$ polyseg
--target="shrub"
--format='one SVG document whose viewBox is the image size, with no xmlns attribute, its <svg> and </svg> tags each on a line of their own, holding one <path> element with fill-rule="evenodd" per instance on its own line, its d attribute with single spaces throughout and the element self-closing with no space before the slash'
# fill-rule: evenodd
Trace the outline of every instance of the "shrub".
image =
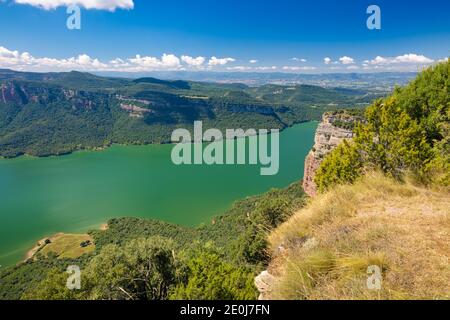
<svg viewBox="0 0 450 320">
<path fill-rule="evenodd" d="M 421 73 L 416 79 L 403 89 L 397 88 L 390 97 L 378 100 L 368 108 L 365 113 L 366 122 L 356 125 L 354 143 L 344 143 L 331 152 L 320 165 L 315 180 L 319 190 L 323 191 L 336 184 L 343 183 L 353 183 L 358 176 L 363 172 L 363 167 L 382 171 L 387 175 L 402 180 L 406 172 L 411 172 L 422 181 L 448 186 L 450 178 L 449 136 L 450 106 L 450 60 L 429 68 Z"/>
<path fill-rule="evenodd" d="M 219 253 L 210 248 L 203 248 L 201 252 L 195 252 L 187 263 L 187 281 L 178 285 L 170 297 L 173 300 L 247 300 L 256 299 L 256 289 L 253 284 L 254 274 L 250 269 L 243 267 L 237 267 L 224 261 Z"/>
</svg>

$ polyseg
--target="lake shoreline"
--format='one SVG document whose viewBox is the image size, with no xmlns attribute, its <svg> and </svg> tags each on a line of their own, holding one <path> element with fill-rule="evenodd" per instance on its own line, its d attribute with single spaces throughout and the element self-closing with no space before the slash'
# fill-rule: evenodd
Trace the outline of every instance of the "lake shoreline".
<svg viewBox="0 0 450 320">
<path fill-rule="evenodd" d="M 59 237 L 65 234 L 66 233 L 57 233 L 49 237 L 45 237 L 40 240 L 37 241 L 35 246 L 32 249 L 28 250 L 23 261 L 21 262 L 26 262 L 31 259 L 39 252 L 49 243 L 52 242 Z"/>
<path fill-rule="evenodd" d="M 35 246 L 32 249 L 28 250 L 23 260 L 17 264 L 24 263 L 34 258 L 38 252 L 39 253 L 42 250 L 49 244 L 55 243 L 57 240 L 65 236 L 72 235 L 79 235 L 81 236 L 83 234 L 71 234 L 62 232 L 58 232 L 58 233 L 52 235 L 48 237 L 45 237 L 37 241 Z M 108 223 L 102 223 L 99 228 L 100 231 L 106 231 L 110 228 L 109 227 Z"/>
<path fill-rule="evenodd" d="M 44 155 L 33 155 L 25 153 L 22 153 L 15 156 L 7 157 L 0 155 L 0 160 L 10 160 L 23 158 L 40 159 L 56 157 L 61 157 L 69 155 L 80 152 L 97 152 L 104 151 L 114 146 L 143 146 L 160 145 L 164 145 L 177 144 L 171 141 L 165 141 L 167 142 L 153 143 L 111 143 L 101 146 L 91 147 L 87 147 L 76 148 L 72 150 L 59 153 Z M 318 120 L 311 119 L 313 120 L 302 121 L 296 122 L 292 124 L 279 129 L 280 133 L 296 125 L 312 122 L 318 122 Z M 189 142 L 193 144 L 193 141 Z M 270 136 L 270 130 L 269 133 Z"/>
<path fill-rule="evenodd" d="M 101 223 L 114 218 L 132 217 L 156 220 L 184 226 L 195 227 L 228 210 L 235 201 L 266 192 L 273 188 L 283 188 L 302 177 L 304 158 L 311 148 L 317 122 L 306 122 L 284 130 L 280 136 L 280 173 L 269 177 L 260 175 L 259 167 L 254 165 L 233 166 L 221 165 L 210 166 L 206 165 L 198 166 L 193 165 L 175 166 L 171 160 L 172 145 L 162 145 L 112 147 L 102 152 L 82 152 L 62 157 L 51 157 L 35 160 L 29 159 L 0 161 L 0 191 L 5 198 L 0 204 L 0 216 L 6 218 L 0 226 L 0 234 L 4 235 L 0 241 L 1 265 L 11 266 L 23 260 L 29 250 L 36 249 L 36 241 L 60 231 L 67 233 L 83 233 L 100 227 Z M 36 221 L 32 225 L 22 221 Z"/>
</svg>

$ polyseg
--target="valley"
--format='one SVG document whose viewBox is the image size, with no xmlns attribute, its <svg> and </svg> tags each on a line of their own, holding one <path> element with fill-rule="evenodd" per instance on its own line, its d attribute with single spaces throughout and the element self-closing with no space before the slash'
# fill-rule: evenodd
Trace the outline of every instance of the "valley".
<svg viewBox="0 0 450 320">
<path fill-rule="evenodd" d="M 110 218 L 128 216 L 157 219 L 186 226 L 197 226 L 203 223 L 208 224 L 214 216 L 224 213 L 236 200 L 267 191 L 275 187 L 284 187 L 301 178 L 303 173 L 302 161 L 312 145 L 316 122 L 308 122 L 291 127 L 280 134 L 280 154 L 279 173 L 274 176 L 260 176 L 260 165 L 218 166 L 199 165 L 195 166 L 175 166 L 171 160 L 172 145 L 126 146 L 114 146 L 102 151 L 81 151 L 65 156 L 40 158 L 24 157 L 0 160 L 0 220 L 0 264 L 4 266 L 19 262 L 38 239 L 60 232 L 77 233 L 95 229 Z"/>
<path fill-rule="evenodd" d="M 287 87 L 270 85 L 254 88 L 238 85 L 206 84 L 145 78 L 133 80 L 94 78 L 93 82 L 78 83 L 79 88 L 89 87 L 89 91 L 70 89 L 54 83 L 5 82 L 2 87 L 3 109 L 2 130 L 14 130 L 0 137 L 14 140 L 1 145 L 6 153 L 0 161 L 1 227 L 0 262 L 7 266 L 0 274 L 0 299 L 143 299 L 224 299 L 229 300 L 334 298 L 384 299 L 446 297 L 447 282 L 420 281 L 427 272 L 414 272 L 415 284 L 399 283 L 395 279 L 412 272 L 410 258 L 430 274 L 448 278 L 448 272 L 442 273 L 448 253 L 446 242 L 448 170 L 448 62 L 426 69 L 406 87 L 397 89 L 388 97 L 376 100 L 364 110 L 349 106 L 363 106 L 369 96 L 304 85 Z M 283 128 L 280 138 L 280 170 L 276 176 L 261 176 L 256 165 L 222 166 L 177 166 L 169 160 L 172 148 L 164 139 L 169 129 L 187 127 L 193 118 L 218 128 Z M 47 125 L 70 125 L 67 116 L 74 121 L 72 129 L 92 121 L 92 130 L 104 130 L 95 120 L 97 116 L 110 122 L 103 138 L 115 135 L 118 139 L 92 145 L 72 142 L 81 138 L 92 142 L 89 131 L 83 136 Z M 364 280 L 370 267 L 377 267 L 385 275 L 386 290 L 368 292 Z M 84 288 L 79 291 L 66 290 L 66 265 L 74 265 L 83 270 Z M 428 259 L 414 260 L 416 247 L 408 229 L 438 250 L 423 247 Z M 121 125 L 136 124 L 144 130 L 116 131 L 118 118 Z M 419 220 L 437 230 L 438 237 L 427 233 L 427 228 L 415 228 Z M 81 76 L 71 73 L 52 76 L 44 81 L 57 82 L 59 77 Z M 27 261 L 16 264 L 44 236 Z M 34 131 L 36 124 L 52 132 L 52 141 L 40 130 Z M 145 142 L 143 131 L 161 128 Z M 47 147 L 44 153 L 27 152 L 38 146 Z M 163 279 L 161 290 L 146 290 L 159 286 L 153 279 Z M 395 234 L 404 236 L 400 243 L 391 242 Z M 118 88 L 112 84 L 118 81 L 132 81 Z M 158 262 L 158 269 L 148 270 L 151 261 Z M 149 84 L 159 87 L 158 91 L 144 90 Z M 226 140 L 209 144 L 215 149 Z M 405 208 L 417 208 L 410 217 Z M 394 220 L 398 229 L 386 228 Z M 24 128 L 21 120 L 32 119 Z M 312 121 L 320 114 L 323 122 Z M 61 116 L 55 123 L 54 114 Z"/>
<path fill-rule="evenodd" d="M 102 148 L 116 144 L 132 145 L 169 143 L 172 131 L 178 128 L 192 129 L 194 120 L 203 121 L 205 129 L 214 128 L 224 131 L 229 128 L 256 129 L 284 129 L 295 124 L 320 119 L 323 112 L 333 110 L 358 106 L 363 108 L 374 98 L 384 94 L 358 90 L 329 88 L 307 85 L 296 85 L 284 86 L 269 84 L 258 87 L 251 87 L 241 84 L 223 84 L 175 80 L 171 81 L 152 78 L 129 79 L 100 77 L 87 73 L 76 72 L 60 73 L 35 73 L 0 70 L 0 157 L 10 158 L 22 155 L 45 156 L 66 154 L 77 150 Z"/>
</svg>

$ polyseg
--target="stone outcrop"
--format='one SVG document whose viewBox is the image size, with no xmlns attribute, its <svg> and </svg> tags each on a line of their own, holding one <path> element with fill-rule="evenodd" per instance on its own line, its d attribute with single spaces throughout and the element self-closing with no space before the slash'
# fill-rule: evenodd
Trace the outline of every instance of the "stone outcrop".
<svg viewBox="0 0 450 320">
<path fill-rule="evenodd" d="M 153 112 L 149 109 L 144 108 L 131 104 L 126 104 L 122 103 L 120 106 L 121 108 L 129 113 L 130 117 L 141 118 L 143 117 L 145 113 L 148 113 Z"/>
<path fill-rule="evenodd" d="M 23 86 L 18 85 L 13 82 L 5 82 L 0 85 L 0 102 L 5 103 L 10 103 L 23 104 L 28 103 L 28 95 Z"/>
<path fill-rule="evenodd" d="M 305 161 L 305 165 L 303 183 L 303 188 L 306 193 L 311 196 L 315 196 L 317 192 L 314 180 L 315 174 L 325 156 L 330 152 L 345 139 L 353 139 L 353 133 L 351 129 L 347 129 L 341 126 L 334 125 L 338 122 L 342 124 L 355 122 L 355 118 L 349 117 L 347 114 L 334 112 L 335 113 L 325 113 L 316 131 L 315 138 L 315 143 L 313 148 L 309 153 Z"/>
<path fill-rule="evenodd" d="M 260 294 L 258 298 L 258 300 L 270 300 L 270 295 L 271 287 L 274 281 L 275 281 L 275 277 L 272 275 L 266 270 L 264 270 L 256 277 L 254 282 L 257 289 Z"/>
<path fill-rule="evenodd" d="M 39 86 L 31 83 L 23 83 L 15 81 L 5 81 L 0 84 L 0 105 L 5 104 L 12 104 L 20 106 L 25 105 L 31 102 L 43 105 L 65 103 L 70 103 L 73 110 L 90 110 L 96 107 L 95 101 L 107 98 L 103 95 L 94 94 L 82 91 L 72 90 L 67 90 L 56 86 L 54 87 Z"/>
</svg>

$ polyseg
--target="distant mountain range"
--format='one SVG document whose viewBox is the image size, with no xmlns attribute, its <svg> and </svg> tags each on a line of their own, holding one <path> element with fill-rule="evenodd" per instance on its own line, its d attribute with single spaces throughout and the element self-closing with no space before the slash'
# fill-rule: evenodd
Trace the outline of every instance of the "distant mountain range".
<svg viewBox="0 0 450 320">
<path fill-rule="evenodd" d="M 150 76 L 168 80 L 180 79 L 184 80 L 213 82 L 226 83 L 234 83 L 238 82 L 253 86 L 259 86 L 267 84 L 306 84 L 332 88 L 339 87 L 383 91 L 391 91 L 396 85 L 403 86 L 416 77 L 417 72 L 390 72 L 368 73 L 340 73 L 308 74 L 273 72 L 207 72 L 172 71 L 168 72 L 136 73 L 116 73 L 112 72 L 98 73 L 98 75 L 107 76 L 135 78 Z"/>
<path fill-rule="evenodd" d="M 173 130 L 178 127 L 191 128 L 195 120 L 202 120 L 205 127 L 225 128 L 284 128 L 296 123 L 320 118 L 323 112 L 336 109 L 365 106 L 375 98 L 385 94 L 373 90 L 323 87 L 308 85 L 284 85 L 268 84 L 256 87 L 238 83 L 221 84 L 210 82 L 200 82 L 181 80 L 164 80 L 148 77 L 135 79 L 104 77 L 82 72 L 50 73 L 37 73 L 0 70 L 0 156 L 13 157 L 24 154 L 43 156 L 65 153 L 80 149 L 104 147 L 114 143 L 129 144 L 168 143 Z"/>
</svg>

